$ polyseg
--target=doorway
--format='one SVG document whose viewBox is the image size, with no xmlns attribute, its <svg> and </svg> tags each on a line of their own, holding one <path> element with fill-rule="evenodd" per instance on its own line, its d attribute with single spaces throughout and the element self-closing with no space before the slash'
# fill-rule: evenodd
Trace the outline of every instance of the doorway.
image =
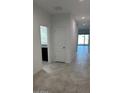
<svg viewBox="0 0 124 93">
<path fill-rule="evenodd" d="M 82 64 L 83 63 L 88 62 L 86 61 L 89 54 L 89 45 L 90 47 L 89 43 L 90 45 L 89 39 L 90 41 L 90 35 L 88 34 L 78 34 L 78 38 L 77 51 L 77 62 Z"/>
<path fill-rule="evenodd" d="M 42 62 L 48 62 L 48 28 L 45 26 L 40 26 L 40 37 L 41 41 L 40 39 L 41 43 L 40 41 L 41 45 L 41 50 L 42 58 Z"/>
<path fill-rule="evenodd" d="M 65 33 L 63 31 L 63 26 L 62 28 L 60 24 L 56 24 L 58 25 L 54 28 L 54 38 L 55 42 L 53 43 L 57 46 L 54 46 L 55 56 L 55 62 L 64 63 L 66 62 L 66 42 L 64 41 L 66 41 L 65 37 Z"/>
</svg>

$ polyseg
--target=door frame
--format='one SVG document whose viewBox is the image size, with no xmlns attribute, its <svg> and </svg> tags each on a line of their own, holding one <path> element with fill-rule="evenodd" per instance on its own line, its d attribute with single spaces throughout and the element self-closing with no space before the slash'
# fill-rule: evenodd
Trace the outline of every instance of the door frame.
<svg viewBox="0 0 124 93">
<path fill-rule="evenodd" d="M 51 55 L 50 46 L 50 31 L 48 26 L 44 25 L 40 25 L 40 28 L 42 26 L 47 27 L 47 43 L 48 41 L 47 49 L 48 47 L 47 51 L 48 53 L 47 52 L 48 56 L 48 63 L 51 63 L 51 58 L 50 53 Z M 41 35 L 40 36 L 40 43 L 42 49 L 42 47 L 41 40 Z M 38 32 L 41 34 L 40 31 Z M 41 60 L 42 58 L 42 57 L 41 55 Z M 43 59 L 42 62 L 43 64 Z M 41 52 L 42 50 L 41 48 Z M 41 53 L 42 54 L 42 51 Z"/>
</svg>

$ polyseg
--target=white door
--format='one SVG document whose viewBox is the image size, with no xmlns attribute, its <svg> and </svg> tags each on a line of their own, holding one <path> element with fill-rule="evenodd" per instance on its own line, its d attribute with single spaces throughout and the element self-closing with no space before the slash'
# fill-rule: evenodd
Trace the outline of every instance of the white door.
<svg viewBox="0 0 124 93">
<path fill-rule="evenodd" d="M 66 39 L 66 35 L 65 31 L 63 31 L 62 27 L 56 27 L 54 31 L 55 31 L 54 36 L 54 42 L 55 48 L 54 46 L 55 52 L 55 61 L 61 62 L 65 62 L 66 58 L 66 54 L 65 51 L 66 53 L 66 48 L 65 44 L 66 40 L 65 37 Z"/>
</svg>

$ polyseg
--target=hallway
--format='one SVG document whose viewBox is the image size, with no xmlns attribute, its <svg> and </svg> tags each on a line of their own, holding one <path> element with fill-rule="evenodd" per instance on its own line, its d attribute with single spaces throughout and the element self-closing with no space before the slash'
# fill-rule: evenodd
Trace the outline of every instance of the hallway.
<svg viewBox="0 0 124 93">
<path fill-rule="evenodd" d="M 87 48 L 86 46 L 82 47 L 79 46 L 78 48 L 77 57 L 77 61 L 74 62 L 69 64 L 61 63 L 50 63 L 52 64 L 47 63 L 43 65 L 43 70 L 40 71 L 37 76 L 34 77 L 34 93 L 38 92 L 38 91 L 42 93 L 42 92 L 51 93 L 90 93 L 90 79 L 89 73 L 90 75 L 90 70 Z"/>
<path fill-rule="evenodd" d="M 77 55 L 76 60 L 78 61 L 75 61 L 79 64 L 81 64 L 83 61 L 83 63 L 88 61 L 85 60 L 87 60 L 88 54 L 88 45 L 78 45 L 77 48 Z"/>
</svg>

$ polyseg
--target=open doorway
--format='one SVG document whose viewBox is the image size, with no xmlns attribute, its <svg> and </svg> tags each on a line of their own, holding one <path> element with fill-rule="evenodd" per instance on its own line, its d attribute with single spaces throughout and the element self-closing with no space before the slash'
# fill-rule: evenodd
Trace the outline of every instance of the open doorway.
<svg viewBox="0 0 124 93">
<path fill-rule="evenodd" d="M 41 43 L 41 48 L 42 58 L 42 62 L 48 62 L 48 28 L 45 26 L 40 26 L 40 37 L 41 41 L 40 39 Z"/>
<path fill-rule="evenodd" d="M 78 38 L 77 49 L 77 62 L 79 63 L 88 62 L 84 60 L 87 60 L 87 58 L 89 54 L 89 48 L 90 44 L 89 46 L 90 41 L 89 43 L 90 39 L 90 35 L 88 34 L 78 34 Z"/>
</svg>

